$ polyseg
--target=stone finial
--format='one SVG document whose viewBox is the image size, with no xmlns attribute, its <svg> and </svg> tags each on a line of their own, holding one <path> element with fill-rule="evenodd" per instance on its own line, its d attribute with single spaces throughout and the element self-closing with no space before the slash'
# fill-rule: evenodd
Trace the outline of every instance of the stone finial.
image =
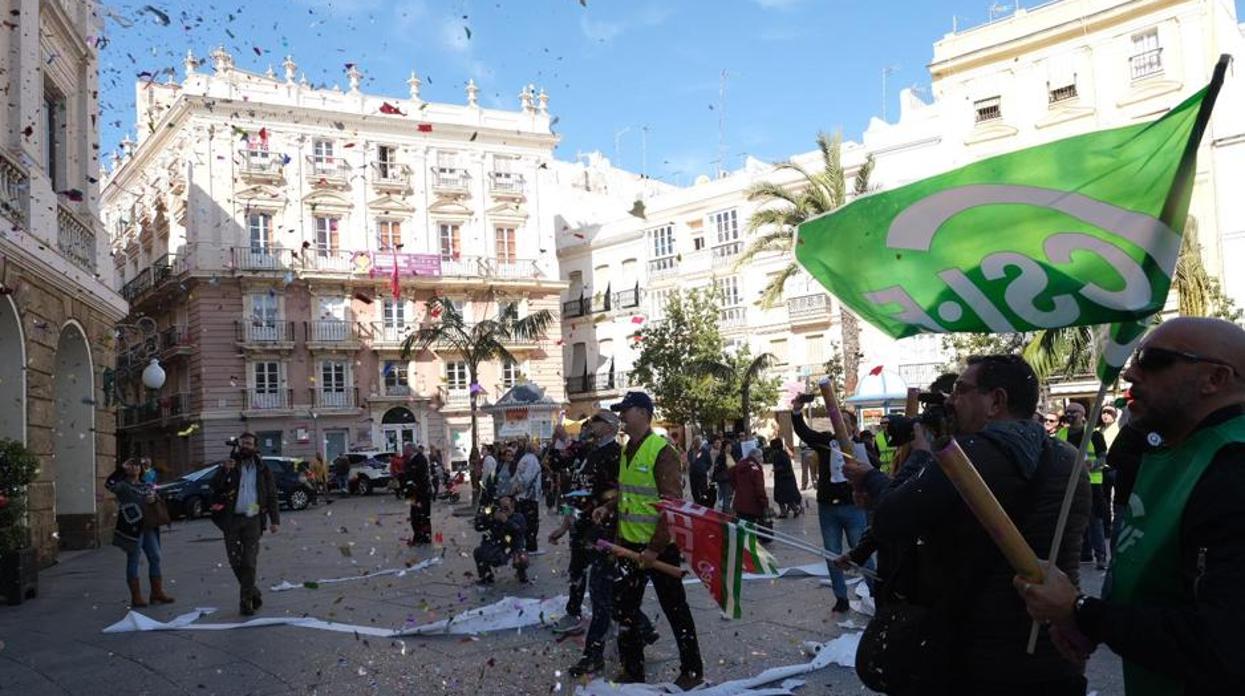
<svg viewBox="0 0 1245 696">
<path fill-rule="evenodd" d="M 411 101 L 420 101 L 420 89 L 422 82 L 415 72 L 412 71 L 407 81 L 409 89 L 410 97 Z"/>
<path fill-rule="evenodd" d="M 469 81 L 466 87 L 467 105 L 471 107 L 478 107 L 478 97 L 479 89 L 472 78 Z"/>
<path fill-rule="evenodd" d="M 277 77 L 274 69 L 271 64 L 269 64 L 265 73 L 265 78 L 276 81 Z"/>
<path fill-rule="evenodd" d="M 306 77 L 305 73 L 300 74 L 299 85 L 305 88 L 309 86 L 309 82 Z"/>
<path fill-rule="evenodd" d="M 548 115 L 548 106 L 549 98 L 543 87 L 539 93 L 538 97 L 539 111 L 541 114 Z"/>
<path fill-rule="evenodd" d="M 284 71 L 285 79 L 287 83 L 294 83 L 297 72 L 297 64 L 290 55 L 287 55 L 282 64 Z"/>
<path fill-rule="evenodd" d="M 353 93 L 357 93 L 360 89 L 360 85 L 363 74 L 354 63 L 348 64 L 348 66 L 346 73 L 349 81 L 350 91 Z"/>
<path fill-rule="evenodd" d="M 234 65 L 232 56 L 223 46 L 219 46 L 218 48 L 211 52 L 210 56 L 213 62 L 213 68 L 216 73 L 222 73 L 232 69 Z"/>
<path fill-rule="evenodd" d="M 522 110 L 526 112 L 530 112 L 534 109 L 533 100 L 533 85 L 528 85 L 522 89 L 519 96 L 520 98 Z"/>
<path fill-rule="evenodd" d="M 188 49 L 185 57 L 183 63 L 185 75 L 188 77 L 194 75 L 199 62 L 194 55 L 192 50 Z"/>
</svg>

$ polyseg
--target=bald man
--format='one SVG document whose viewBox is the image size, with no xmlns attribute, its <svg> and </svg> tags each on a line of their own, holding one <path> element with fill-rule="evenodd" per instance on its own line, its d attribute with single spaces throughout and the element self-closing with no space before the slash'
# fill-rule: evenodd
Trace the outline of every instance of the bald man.
<svg viewBox="0 0 1245 696">
<path fill-rule="evenodd" d="M 1117 540 L 1117 548 L 1103 600 L 1080 594 L 1062 572 L 1054 569 L 1043 584 L 1033 585 L 1018 577 L 1014 582 L 1034 619 L 1047 623 L 1065 658 L 1082 661 L 1101 642 L 1124 658 L 1126 693 L 1201 696 L 1245 693 L 1245 503 L 1245 329 L 1216 319 L 1180 318 L 1166 321 L 1146 337 L 1122 376 L 1132 383 L 1132 423 L 1147 433 L 1153 449 L 1144 455 Z"/>
</svg>

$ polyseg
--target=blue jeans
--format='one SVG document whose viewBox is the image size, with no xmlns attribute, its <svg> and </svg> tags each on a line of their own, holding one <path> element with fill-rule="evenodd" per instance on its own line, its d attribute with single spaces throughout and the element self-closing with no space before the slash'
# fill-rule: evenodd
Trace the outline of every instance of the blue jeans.
<svg viewBox="0 0 1245 696">
<path fill-rule="evenodd" d="M 734 493 L 732 482 L 727 481 L 716 481 L 717 489 L 717 500 L 721 510 L 728 513 L 732 512 L 733 499 Z"/>
<path fill-rule="evenodd" d="M 867 526 L 867 519 L 864 510 L 852 504 L 834 504 L 818 503 L 818 515 L 824 548 L 836 555 L 843 554 L 842 540 L 845 533 L 850 547 L 856 546 Z M 827 558 L 827 565 L 836 598 L 847 599 L 847 588 L 843 573 Z M 866 565 L 871 570 L 874 566 L 874 562 L 871 558 Z"/>
<path fill-rule="evenodd" d="M 140 556 L 145 553 L 149 568 L 149 577 L 162 577 L 161 566 L 161 556 L 159 534 L 158 529 L 142 530 L 136 545 L 133 550 L 127 553 L 126 580 L 134 580 L 139 578 L 139 570 Z"/>
<path fill-rule="evenodd" d="M 589 593 L 592 609 L 592 616 L 587 632 L 584 651 L 584 656 L 595 659 L 602 659 L 604 655 L 606 636 L 609 630 L 613 613 L 614 585 L 618 578 L 613 559 L 604 553 L 597 551 L 589 551 L 592 557 L 588 573 L 589 583 Z M 648 616 L 641 611 L 641 633 L 646 636 L 654 631 Z"/>
</svg>

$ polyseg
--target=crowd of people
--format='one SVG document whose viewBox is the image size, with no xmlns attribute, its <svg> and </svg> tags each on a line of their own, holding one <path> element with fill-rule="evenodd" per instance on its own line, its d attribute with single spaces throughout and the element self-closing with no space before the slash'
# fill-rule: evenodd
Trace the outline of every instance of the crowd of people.
<svg viewBox="0 0 1245 696">
<path fill-rule="evenodd" d="M 547 543 L 569 540 L 568 599 L 557 633 L 586 633 L 582 656 L 568 671 L 574 678 L 603 672 L 609 626 L 618 623 L 619 683 L 646 681 L 645 648 L 659 636 L 641 603 L 651 583 L 679 650 L 678 686 L 687 690 L 705 681 L 698 636 L 681 579 L 654 568 L 657 561 L 677 567 L 684 559 L 656 505 L 664 498 L 690 498 L 763 529 L 806 511 L 803 492 L 811 483 L 833 596 L 832 614 L 849 611 L 846 570 L 863 568 L 877 607 L 856 653 L 857 674 L 868 688 L 888 694 L 1086 694 L 1086 658 L 1101 643 L 1123 656 L 1128 694 L 1245 694 L 1245 664 L 1236 659 L 1245 607 L 1245 467 L 1245 329 L 1216 319 L 1173 319 L 1148 334 L 1122 375 L 1131 387 L 1118 406 L 1108 405 L 1091 425 L 1082 401 L 1039 407 L 1041 381 L 1021 356 L 972 356 L 961 373 L 941 376 L 922 397 L 925 413 L 887 416 L 870 431 L 844 410 L 845 434 L 817 429 L 807 411 L 814 398 L 800 394 L 791 404 L 791 426 L 800 445 L 801 481 L 794 470 L 797 453 L 785 441 L 721 434 L 693 438 L 684 452 L 653 428 L 655 404 L 638 390 L 586 420 L 576 438 L 559 427 L 547 444 L 525 439 L 487 444 L 469 459 L 480 544 L 473 552 L 478 584 L 493 585 L 497 568 L 512 567 L 523 584 L 540 539 L 541 503 L 557 513 Z M 274 477 L 258 456 L 255 435 L 244 433 L 213 479 L 213 519 L 224 534 L 226 556 L 239 584 L 240 612 L 250 616 L 263 604 L 255 579 L 262 533 L 277 533 L 280 521 Z M 147 606 L 140 587 L 139 562 L 148 559 L 151 604 L 175 601 L 163 591 L 159 527 L 168 520 L 142 460 L 128 458 L 106 482 L 120 505 L 113 542 L 127 553 L 126 576 L 133 607 Z M 936 456 L 954 439 L 1029 547 L 1044 562 L 1042 578 L 1019 576 L 953 484 Z M 410 506 L 411 545 L 430 544 L 441 454 L 409 443 L 390 463 L 397 490 Z M 1107 573 L 1100 597 L 1081 588 L 1087 564 Z M 585 595 L 591 599 L 591 621 L 584 618 Z M 764 468 L 772 468 L 772 502 Z"/>
</svg>

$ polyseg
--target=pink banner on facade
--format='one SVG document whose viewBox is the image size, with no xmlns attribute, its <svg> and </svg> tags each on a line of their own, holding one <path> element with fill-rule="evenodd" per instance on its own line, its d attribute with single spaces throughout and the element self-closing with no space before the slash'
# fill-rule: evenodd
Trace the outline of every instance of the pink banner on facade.
<svg viewBox="0 0 1245 696">
<path fill-rule="evenodd" d="M 398 271 L 401 276 L 424 276 L 439 277 L 441 273 L 441 256 L 434 254 L 413 254 L 382 252 L 362 252 L 356 256 L 355 263 L 371 275 L 392 273 L 396 259 Z"/>
</svg>

